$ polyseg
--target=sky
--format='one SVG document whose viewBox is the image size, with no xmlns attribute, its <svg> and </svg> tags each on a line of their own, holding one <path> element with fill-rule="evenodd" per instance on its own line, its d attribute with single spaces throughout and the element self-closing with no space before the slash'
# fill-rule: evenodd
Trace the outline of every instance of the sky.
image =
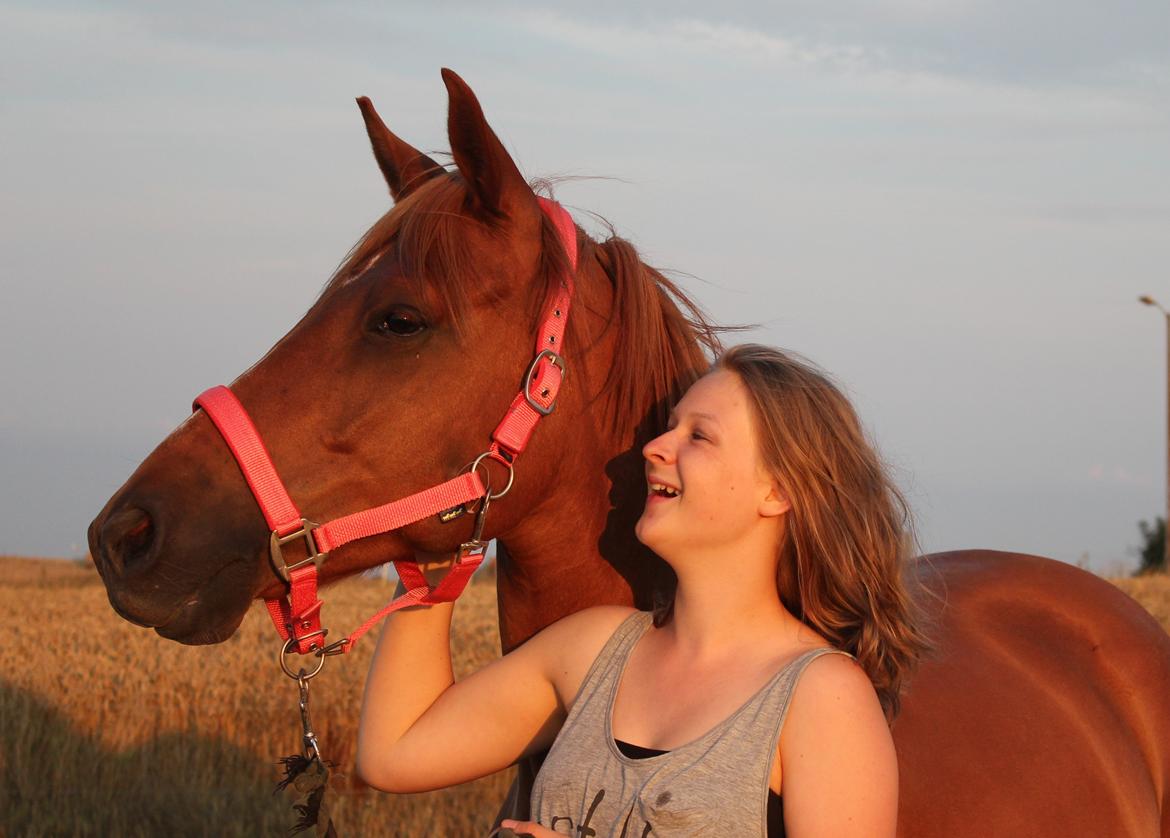
<svg viewBox="0 0 1170 838">
<path fill-rule="evenodd" d="M 446 96 L 439 67 L 454 68 L 475 90 L 491 123 L 527 176 L 585 176 L 559 185 L 556 195 L 595 236 L 603 216 L 655 266 L 666 268 L 718 323 L 759 323 L 746 338 L 795 350 L 828 370 L 846 390 L 915 511 L 923 549 L 993 548 L 1040 554 L 1115 574 L 1136 566 L 1137 523 L 1165 510 L 1167 337 L 1163 317 L 1136 299 L 1146 293 L 1170 307 L 1170 5 L 1160 0 L 734 2 L 452 3 L 3 2 L 0 19 L 0 554 L 84 555 L 87 524 L 151 449 L 187 415 L 194 395 L 243 371 L 297 321 L 355 240 L 390 205 L 353 99 L 368 94 L 393 130 L 419 149 L 445 151 Z"/>
</svg>

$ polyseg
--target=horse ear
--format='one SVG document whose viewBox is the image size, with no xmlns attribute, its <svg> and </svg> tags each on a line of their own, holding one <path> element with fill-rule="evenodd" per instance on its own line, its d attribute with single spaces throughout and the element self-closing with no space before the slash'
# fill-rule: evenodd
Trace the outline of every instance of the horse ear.
<svg viewBox="0 0 1170 838">
<path fill-rule="evenodd" d="M 497 220 L 508 216 L 519 207 L 536 204 L 533 193 L 500 140 L 488 124 L 477 99 L 466 83 L 453 71 L 443 68 L 442 76 L 449 93 L 448 134 L 454 159 L 468 186 L 472 211 L 486 219 Z"/>
<path fill-rule="evenodd" d="M 374 108 L 369 98 L 362 96 L 356 100 L 363 117 L 374 155 L 388 185 L 392 198 L 396 203 L 428 180 L 444 171 L 442 167 L 427 156 L 401 140 L 388 129 Z"/>
</svg>

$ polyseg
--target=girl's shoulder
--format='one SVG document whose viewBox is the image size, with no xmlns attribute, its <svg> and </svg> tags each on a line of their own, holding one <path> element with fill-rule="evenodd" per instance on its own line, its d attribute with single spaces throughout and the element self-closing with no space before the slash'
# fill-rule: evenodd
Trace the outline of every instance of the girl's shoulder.
<svg viewBox="0 0 1170 838">
<path fill-rule="evenodd" d="M 875 689 L 862 667 L 851 658 L 838 654 L 822 654 L 809 663 L 797 683 L 782 730 L 778 757 L 781 767 L 785 820 L 794 830 L 811 830 L 816 834 L 854 834 L 858 824 L 892 824 L 896 821 L 898 776 L 897 758 L 892 736 Z M 864 834 L 894 834 L 883 826 Z"/>
<path fill-rule="evenodd" d="M 568 615 L 551 624 L 540 632 L 543 640 L 573 658 L 583 657 L 592 662 L 621 624 L 638 611 L 634 607 L 617 605 L 600 605 L 586 608 Z"/>
<path fill-rule="evenodd" d="M 785 774 L 789 771 L 789 762 L 816 762 L 807 754 L 819 754 L 827 759 L 831 757 L 829 742 L 835 747 L 837 753 L 887 751 L 892 745 L 891 733 L 876 691 L 868 675 L 852 656 L 828 653 L 819 655 L 807 664 L 794 688 L 785 722 L 781 732 L 780 753 L 785 763 Z"/>
<path fill-rule="evenodd" d="M 796 684 L 791 700 L 790 716 L 812 728 L 825 724 L 835 724 L 842 716 L 851 717 L 886 726 L 879 699 L 869 676 L 853 656 L 827 644 L 815 648 L 828 651 L 813 658 L 805 667 Z M 790 729 L 786 723 L 785 732 Z"/>
<path fill-rule="evenodd" d="M 609 640 L 624 621 L 638 611 L 633 607 L 615 605 L 592 606 L 573 613 L 549 625 L 533 638 L 544 649 L 550 664 L 547 671 L 564 706 L 569 706 L 588 671 Z"/>
</svg>

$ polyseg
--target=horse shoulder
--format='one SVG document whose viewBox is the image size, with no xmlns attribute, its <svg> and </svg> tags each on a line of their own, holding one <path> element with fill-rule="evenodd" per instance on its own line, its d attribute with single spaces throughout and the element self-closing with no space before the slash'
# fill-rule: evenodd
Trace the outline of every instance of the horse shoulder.
<svg viewBox="0 0 1170 838">
<path fill-rule="evenodd" d="M 868 676 L 854 660 L 836 654 L 820 656 L 808 664 L 795 686 L 781 734 L 778 755 L 785 822 L 790 835 L 894 836 L 897 818 L 898 765 L 892 737 L 876 693 Z"/>
</svg>

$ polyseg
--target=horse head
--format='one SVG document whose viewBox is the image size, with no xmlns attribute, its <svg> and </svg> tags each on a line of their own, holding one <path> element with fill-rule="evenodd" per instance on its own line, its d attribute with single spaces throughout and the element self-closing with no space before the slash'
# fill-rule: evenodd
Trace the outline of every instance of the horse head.
<svg viewBox="0 0 1170 838">
<path fill-rule="evenodd" d="M 450 171 L 391 133 L 366 98 L 357 100 L 376 159 L 395 205 L 365 233 L 299 323 L 229 387 L 251 416 L 292 499 L 316 521 L 331 519 L 436 485 L 463 471 L 486 447 L 532 360 L 534 333 L 543 304 L 559 283 L 568 262 L 554 225 L 541 211 L 536 195 L 486 120 L 473 91 L 454 72 L 442 71 L 449 98 L 448 134 L 454 165 Z M 502 622 L 507 648 L 560 615 L 592 601 L 629 601 L 645 584 L 653 558 L 635 546 L 631 525 L 642 504 L 640 444 L 661 422 L 661 408 L 704 367 L 714 337 L 696 310 L 666 279 L 640 262 L 629 244 L 615 237 L 598 244 L 579 229 L 576 297 L 561 351 L 571 367 L 555 411 L 543 421 L 515 469 L 515 484 L 507 497 L 492 504 L 485 536 L 501 539 L 500 596 L 537 589 L 550 558 L 580 574 L 562 596 L 546 596 L 545 613 Z M 117 613 L 183 643 L 218 643 L 233 634 L 254 598 L 277 596 L 285 587 L 269 563 L 269 530 L 228 448 L 204 411 L 196 411 L 155 449 L 110 500 L 89 528 L 90 549 Z M 395 531 L 355 541 L 331 553 L 320 574 L 326 582 L 415 553 L 451 551 L 471 534 L 471 515 L 445 524 L 433 516 Z M 509 477 L 503 468 L 492 462 L 490 480 L 498 489 Z"/>
</svg>

